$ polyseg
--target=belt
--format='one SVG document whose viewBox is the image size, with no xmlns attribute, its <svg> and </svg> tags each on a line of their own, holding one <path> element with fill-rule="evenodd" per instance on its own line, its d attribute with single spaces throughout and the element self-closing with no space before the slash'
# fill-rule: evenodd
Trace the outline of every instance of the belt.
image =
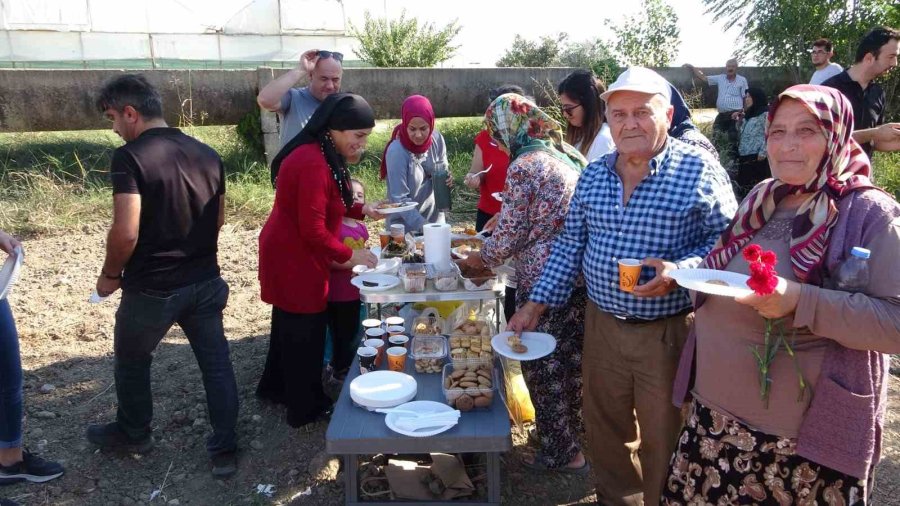
<svg viewBox="0 0 900 506">
<path fill-rule="evenodd" d="M 693 311 L 692 306 L 675 314 L 652 319 L 645 319 L 631 316 L 611 314 L 610 315 L 623 323 L 630 324 L 642 324 L 651 323 L 674 317 L 687 315 Z"/>
</svg>

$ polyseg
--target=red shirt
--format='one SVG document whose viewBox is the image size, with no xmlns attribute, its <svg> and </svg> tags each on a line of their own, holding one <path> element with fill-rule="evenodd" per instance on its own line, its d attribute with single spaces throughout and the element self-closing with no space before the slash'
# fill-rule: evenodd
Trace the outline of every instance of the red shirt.
<svg viewBox="0 0 900 506">
<path fill-rule="evenodd" d="M 291 313 L 318 313 L 326 310 L 331 261 L 346 262 L 352 256 L 352 250 L 342 242 L 339 235 L 343 215 L 361 217 L 361 205 L 355 205 L 349 213 L 342 202 L 339 188 L 317 142 L 300 146 L 284 159 L 280 169 L 272 211 L 259 236 L 259 277 L 263 301 Z"/>
<path fill-rule="evenodd" d="M 503 191 L 506 179 L 507 169 L 510 162 L 508 154 L 501 149 L 491 137 L 486 130 L 482 130 L 475 138 L 475 144 L 481 149 L 483 166 L 486 170 L 490 165 L 491 169 L 487 174 L 482 175 L 482 184 L 480 190 L 480 196 L 478 204 L 478 209 L 489 214 L 497 214 L 501 208 L 502 203 L 491 197 L 493 193 Z"/>
</svg>

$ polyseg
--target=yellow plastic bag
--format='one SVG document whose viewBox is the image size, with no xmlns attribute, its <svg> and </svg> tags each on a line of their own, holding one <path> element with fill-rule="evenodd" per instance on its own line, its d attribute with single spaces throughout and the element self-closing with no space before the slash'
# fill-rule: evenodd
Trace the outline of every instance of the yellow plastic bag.
<svg viewBox="0 0 900 506">
<path fill-rule="evenodd" d="M 521 362 L 501 357 L 503 367 L 504 383 L 506 395 L 506 402 L 510 417 L 520 428 L 522 424 L 534 420 L 535 416 L 535 409 L 531 401 L 530 396 L 521 369 Z"/>
</svg>

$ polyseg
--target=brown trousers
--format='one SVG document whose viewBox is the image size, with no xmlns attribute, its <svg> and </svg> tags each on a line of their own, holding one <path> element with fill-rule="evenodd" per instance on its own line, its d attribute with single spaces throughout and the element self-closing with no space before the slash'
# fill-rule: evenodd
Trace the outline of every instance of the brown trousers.
<svg viewBox="0 0 900 506">
<path fill-rule="evenodd" d="M 678 361 L 693 314 L 683 314 L 647 323 L 627 323 L 601 310 L 590 301 L 586 311 L 583 359 L 583 413 L 587 439 L 587 453 L 592 462 L 597 480 L 597 496 L 600 504 L 621 505 L 659 504 L 661 490 L 682 423 L 681 413 L 671 402 L 672 388 Z"/>
</svg>

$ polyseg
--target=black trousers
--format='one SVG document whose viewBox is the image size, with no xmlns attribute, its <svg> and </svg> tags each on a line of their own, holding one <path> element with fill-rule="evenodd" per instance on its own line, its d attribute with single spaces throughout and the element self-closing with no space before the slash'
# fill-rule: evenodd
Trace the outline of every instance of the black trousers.
<svg viewBox="0 0 900 506">
<path fill-rule="evenodd" d="M 354 301 L 328 302 L 328 324 L 331 330 L 332 346 L 332 353 L 331 366 L 336 375 L 348 370 L 359 345 L 360 337 L 360 311 L 361 303 L 359 299 Z"/>
<path fill-rule="evenodd" d="M 735 111 L 721 112 L 716 116 L 713 125 L 714 131 L 719 131 L 725 134 L 728 142 L 728 147 L 727 149 L 731 158 L 737 158 L 737 153 L 739 138 L 736 121 L 731 116 Z"/>
<path fill-rule="evenodd" d="M 477 232 L 482 231 L 485 225 L 494 215 L 478 209 L 476 215 L 476 219 L 475 228 Z"/>
<path fill-rule="evenodd" d="M 261 398 L 287 406 L 287 421 L 290 426 L 297 427 L 313 422 L 331 405 L 331 401 L 324 392 L 322 382 L 323 359 L 326 327 L 328 323 L 328 312 L 305 314 L 291 313 L 273 306 L 270 345 L 263 374 L 258 385 L 256 395 Z"/>
</svg>

